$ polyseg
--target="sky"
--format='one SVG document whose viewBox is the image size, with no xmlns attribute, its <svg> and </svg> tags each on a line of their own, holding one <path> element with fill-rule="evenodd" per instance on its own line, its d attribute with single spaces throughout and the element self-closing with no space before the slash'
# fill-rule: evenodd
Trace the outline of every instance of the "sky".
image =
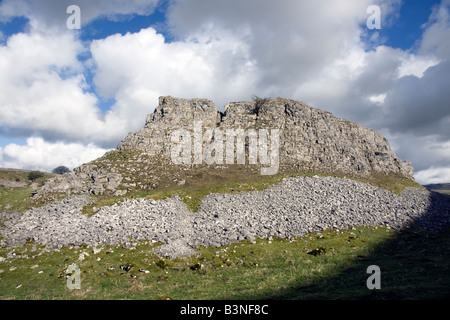
<svg viewBox="0 0 450 320">
<path fill-rule="evenodd" d="M 185 98 L 205 98 L 213 100 L 220 111 L 227 102 L 249 100 L 253 96 L 295 99 L 382 133 L 389 141 L 394 152 L 402 159 L 411 162 L 414 167 L 416 181 L 423 184 L 450 182 L 450 0 L 326 0 L 310 1 L 288 0 L 97 0 L 1 0 L 0 5 L 0 167 L 48 171 L 62 165 L 73 168 L 97 158 L 115 147 L 127 134 L 143 127 L 146 115 L 153 112 L 158 103 L 158 97 L 168 95 Z M 74 11 L 68 9 L 72 4 L 79 7 L 79 28 L 73 28 L 78 17 Z M 379 15 L 369 8 L 379 7 Z"/>
</svg>

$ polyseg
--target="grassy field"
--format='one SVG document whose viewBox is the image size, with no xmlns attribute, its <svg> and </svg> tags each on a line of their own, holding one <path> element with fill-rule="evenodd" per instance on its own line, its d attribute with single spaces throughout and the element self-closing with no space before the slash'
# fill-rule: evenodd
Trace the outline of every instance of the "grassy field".
<svg viewBox="0 0 450 320">
<path fill-rule="evenodd" d="M 56 175 L 42 172 L 7 169 L 0 169 L 0 211 L 17 211 L 21 212 L 26 210 L 33 206 L 43 205 L 44 203 L 32 198 L 31 195 L 32 191 L 46 180 Z M 33 173 L 38 178 L 33 178 L 29 173 Z M 17 184 L 20 186 L 13 186 Z"/>
<path fill-rule="evenodd" d="M 442 193 L 443 194 L 450 195 L 450 190 L 433 190 L 431 191 Z"/>
<path fill-rule="evenodd" d="M 100 252 L 89 247 L 66 248 L 50 252 L 32 243 L 16 248 L 0 247 L 0 299 L 153 299 L 174 299 L 178 300 L 193 299 L 283 299 L 450 299 L 450 232 L 433 233 L 416 230 L 394 231 L 384 227 L 360 227 L 347 230 L 327 230 L 319 234 L 311 234 L 303 238 L 287 239 L 257 239 L 256 243 L 242 242 L 219 248 L 200 248 L 197 255 L 171 260 L 158 257 L 151 251 L 159 245 L 143 241 L 131 248 L 103 246 Z M 238 178 L 236 172 L 236 182 L 225 184 L 221 176 L 216 179 L 203 179 L 201 174 L 197 180 L 189 181 L 183 186 L 160 188 L 156 190 L 133 190 L 126 197 L 162 199 L 177 193 L 193 212 L 197 209 L 202 197 L 213 192 L 237 192 L 263 189 L 287 176 L 311 176 L 318 173 L 298 173 L 248 179 Z M 26 185 L 15 188 L 0 188 L 0 211 L 22 211 L 36 204 L 30 196 L 32 183 L 24 172 L 0 172 L 0 179 L 19 180 L 24 178 Z M 371 176 L 364 181 L 397 193 L 407 186 L 418 187 L 415 183 L 400 176 Z M 366 271 L 369 265 L 378 265 L 381 270 L 381 290 L 369 290 L 365 284 L 369 275 Z M 68 267 L 75 263 L 81 270 L 81 289 L 71 289 L 67 287 Z M 119 202 L 125 197 L 96 196 L 94 205 L 85 207 L 85 214 L 95 214 L 94 208 Z"/>
<path fill-rule="evenodd" d="M 300 239 L 258 239 L 256 243 L 242 242 L 219 248 L 201 248 L 197 255 L 170 260 L 157 257 L 151 250 L 158 245 L 142 242 L 131 248 L 103 246 L 101 251 L 94 254 L 93 247 L 64 248 L 57 252 L 45 252 L 31 243 L 16 249 L 0 248 L 0 256 L 5 258 L 9 254 L 10 258 L 0 264 L 0 299 L 173 299 L 177 300 L 246 299 L 438 299 L 450 299 L 450 232 L 432 233 L 416 230 L 397 232 L 384 227 L 362 227 L 348 230 L 327 230 L 319 234 L 312 234 Z M 365 284 L 369 276 L 366 272 L 369 265 L 379 265 L 381 272 L 381 290 L 369 290 Z M 81 289 L 69 289 L 67 268 L 74 262 L 81 270 Z"/>
</svg>

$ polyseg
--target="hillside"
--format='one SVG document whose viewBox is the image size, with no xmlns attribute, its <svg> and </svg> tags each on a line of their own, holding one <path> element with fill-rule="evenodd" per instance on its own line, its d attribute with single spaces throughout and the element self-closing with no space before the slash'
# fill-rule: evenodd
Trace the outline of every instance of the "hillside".
<svg viewBox="0 0 450 320">
<path fill-rule="evenodd" d="M 423 186 L 431 190 L 450 190 L 450 183 L 444 183 L 440 184 L 431 184 L 425 185 Z"/>
<path fill-rule="evenodd" d="M 427 189 L 446 194 L 450 195 L 450 183 L 443 183 L 441 184 L 434 184 L 424 185 Z"/>
<path fill-rule="evenodd" d="M 25 170 L 4 168 L 0 168 L 0 211 L 22 211 L 27 209 L 34 205 L 38 205 L 46 203 L 43 199 L 33 198 L 31 197 L 33 193 L 44 185 L 45 181 L 54 177 L 57 175 L 48 173 L 36 171 Z"/>
<path fill-rule="evenodd" d="M 19 170 L 0 170 L 0 178 L 4 186 L 0 188 L 0 299 L 116 298 L 191 299 L 344 298 L 442 298 L 448 294 L 448 280 L 436 282 L 434 278 L 448 279 L 448 228 L 450 224 L 450 197 L 424 189 L 413 180 L 411 164 L 400 159 L 392 152 L 388 142 L 381 134 L 296 101 L 282 99 L 229 103 L 223 113 L 217 111 L 211 100 L 162 97 L 154 113 L 150 114 L 143 129 L 127 135 L 116 149 L 63 175 L 37 174 Z M 383 291 L 370 293 L 364 284 L 367 265 L 383 265 Z M 74 264 L 82 269 L 80 290 L 67 290 L 68 269 Z M 403 279 L 405 262 L 414 267 L 406 283 L 389 279 Z"/>
<path fill-rule="evenodd" d="M 401 185 L 415 185 L 412 165 L 400 159 L 393 153 L 387 140 L 380 134 L 355 123 L 335 117 L 330 113 L 309 106 L 301 102 L 281 98 L 228 103 L 223 113 L 218 111 L 212 101 L 205 99 L 184 99 L 162 96 L 155 111 L 147 116 L 144 128 L 136 132 L 128 134 L 115 150 L 108 152 L 102 157 L 75 169 L 73 173 L 48 181 L 40 191 L 41 195 L 57 192 L 120 196 L 140 192 L 152 192 L 183 187 L 190 189 L 201 188 L 214 188 L 222 185 L 260 181 L 276 176 L 280 177 L 301 174 L 322 174 L 362 179 L 380 186 L 388 180 Z"/>
</svg>

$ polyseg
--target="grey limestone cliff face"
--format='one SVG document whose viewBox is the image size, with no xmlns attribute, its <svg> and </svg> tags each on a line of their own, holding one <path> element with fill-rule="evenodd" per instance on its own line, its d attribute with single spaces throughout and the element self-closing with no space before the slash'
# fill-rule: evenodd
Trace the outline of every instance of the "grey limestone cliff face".
<svg viewBox="0 0 450 320">
<path fill-rule="evenodd" d="M 114 194 L 118 195 L 126 193 L 126 186 L 135 186 L 132 176 L 143 171 L 137 165 L 147 161 L 144 167 L 146 171 L 155 166 L 149 159 L 158 158 L 160 167 L 157 171 L 172 165 L 171 152 L 173 145 L 171 138 L 174 131 L 182 129 L 195 133 L 195 125 L 201 123 L 202 130 L 220 131 L 224 134 L 230 129 L 256 130 L 265 129 L 269 132 L 274 129 L 278 129 L 279 135 L 278 155 L 279 171 L 289 173 L 306 171 L 340 173 L 356 176 L 366 176 L 375 173 L 389 174 L 396 173 L 413 180 L 413 169 L 410 163 L 402 160 L 395 155 L 386 139 L 379 133 L 352 122 L 336 117 L 330 113 L 310 106 L 302 102 L 280 98 L 269 100 L 262 99 L 253 101 L 233 102 L 226 105 L 223 112 L 218 111 L 213 101 L 206 99 L 184 99 L 168 96 L 159 98 L 159 103 L 154 112 L 147 116 L 144 128 L 136 132 L 129 133 L 119 144 L 116 151 L 123 152 L 140 152 L 145 155 L 147 160 L 131 160 L 121 165 L 122 174 L 125 170 L 129 176 L 125 177 L 115 170 L 111 170 L 104 164 L 110 164 L 115 160 L 105 159 L 80 166 L 72 172 L 51 180 L 41 189 L 41 193 L 55 192 L 101 194 Z M 246 150 L 245 163 L 250 168 L 248 155 L 249 139 L 244 141 Z M 153 185 L 152 177 L 146 175 L 144 184 Z M 203 147 L 208 144 L 207 138 L 203 137 Z M 267 148 L 272 148 L 270 140 Z M 122 185 L 123 179 L 129 182 Z"/>
<path fill-rule="evenodd" d="M 302 102 L 280 98 L 266 101 L 249 101 L 228 103 L 224 109 L 224 113 L 219 113 L 213 101 L 205 99 L 182 99 L 170 97 L 161 97 L 154 113 L 148 116 L 144 128 L 134 133 L 130 133 L 118 146 L 119 150 L 135 149 L 143 150 L 152 155 L 162 155 L 170 161 L 171 133 L 181 127 L 191 131 L 196 121 L 201 121 L 203 129 L 216 129 L 225 133 L 227 129 L 280 129 L 280 146 L 279 154 L 280 168 L 297 171 L 319 171 L 348 173 L 360 175 L 366 175 L 376 172 L 386 174 L 395 172 L 413 180 L 413 169 L 411 164 L 402 160 L 395 155 L 386 139 L 379 133 L 352 122 L 336 117 L 328 112 L 314 108 Z"/>
<path fill-rule="evenodd" d="M 152 155 L 166 155 L 170 161 L 171 141 L 171 135 L 174 130 L 182 129 L 193 130 L 195 122 L 201 122 L 205 128 L 216 128 L 221 120 L 221 115 L 218 111 L 213 101 L 205 99 L 185 99 L 170 97 L 160 97 L 158 106 L 153 113 L 147 116 L 144 128 L 134 133 L 129 133 L 125 139 L 118 145 L 118 150 L 136 149 L 145 151 Z"/>
</svg>

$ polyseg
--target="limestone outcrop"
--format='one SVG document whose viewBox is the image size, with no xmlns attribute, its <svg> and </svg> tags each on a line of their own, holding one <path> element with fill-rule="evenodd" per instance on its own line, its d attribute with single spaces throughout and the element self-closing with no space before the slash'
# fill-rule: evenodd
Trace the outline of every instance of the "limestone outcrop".
<svg viewBox="0 0 450 320">
<path fill-rule="evenodd" d="M 194 138 L 186 141 L 195 148 L 195 130 L 209 130 L 211 134 L 201 136 L 201 151 L 215 139 L 224 138 L 229 130 L 242 130 L 247 134 L 252 131 L 265 130 L 277 133 L 277 142 L 267 139 L 267 153 L 277 147 L 277 165 L 276 172 L 300 172 L 309 171 L 327 173 L 339 173 L 355 176 L 368 176 L 374 173 L 386 174 L 395 173 L 413 180 L 413 168 L 411 163 L 403 161 L 395 155 L 386 139 L 379 133 L 352 122 L 339 118 L 328 112 L 314 108 L 302 102 L 282 98 L 270 99 L 258 99 L 251 101 L 233 102 L 226 105 L 223 112 L 218 111 L 213 101 L 206 99 L 184 99 L 167 96 L 159 98 L 159 104 L 153 113 L 147 116 L 144 128 L 136 132 L 130 133 L 119 144 L 116 151 L 92 162 L 81 166 L 72 172 L 51 180 L 42 188 L 41 192 L 66 192 L 100 194 L 123 194 L 132 187 L 146 189 L 157 186 L 160 174 L 165 174 L 166 169 L 175 165 L 173 160 L 174 132 L 192 133 Z M 251 138 L 247 138 L 243 141 L 245 149 L 245 164 L 218 159 L 227 155 L 225 151 L 217 149 L 213 152 L 216 160 L 215 166 L 223 169 L 231 166 L 254 167 L 261 167 L 261 163 L 250 163 Z M 188 174 L 193 165 L 210 165 L 204 161 L 195 162 L 195 154 L 184 159 L 183 173 Z M 262 150 L 259 139 L 258 152 Z M 236 139 L 236 153 L 238 148 Z"/>
<path fill-rule="evenodd" d="M 38 192 L 39 195 L 51 193 L 65 193 L 69 194 L 74 193 L 84 193 L 97 195 L 108 194 L 120 195 L 126 193 L 126 192 L 117 189 L 122 182 L 122 178 L 120 174 L 103 170 L 94 165 L 82 165 L 82 166 L 75 168 L 73 172 L 66 173 L 55 177 L 47 181 Z"/>
<path fill-rule="evenodd" d="M 204 129 L 209 128 L 216 128 L 224 132 L 228 129 L 241 128 L 245 130 L 251 128 L 280 129 L 280 164 L 283 168 L 307 171 L 319 170 L 324 171 L 338 171 L 346 173 L 369 174 L 374 171 L 387 174 L 391 172 L 399 173 L 413 180 L 413 169 L 410 163 L 399 159 L 391 149 L 387 140 L 379 133 L 352 122 L 335 117 L 331 113 L 311 107 L 302 102 L 279 98 L 262 102 L 258 101 L 235 102 L 227 104 L 224 109 L 224 113 L 218 112 L 213 101 L 202 99 L 180 99 L 169 97 L 161 97 L 158 106 L 153 114 L 149 115 L 143 129 L 129 134 L 118 146 L 118 150 L 136 149 L 145 151 L 153 155 L 163 155 L 170 160 L 170 139 L 172 131 L 181 128 L 186 128 L 192 130 L 196 121 L 201 121 Z"/>
</svg>

